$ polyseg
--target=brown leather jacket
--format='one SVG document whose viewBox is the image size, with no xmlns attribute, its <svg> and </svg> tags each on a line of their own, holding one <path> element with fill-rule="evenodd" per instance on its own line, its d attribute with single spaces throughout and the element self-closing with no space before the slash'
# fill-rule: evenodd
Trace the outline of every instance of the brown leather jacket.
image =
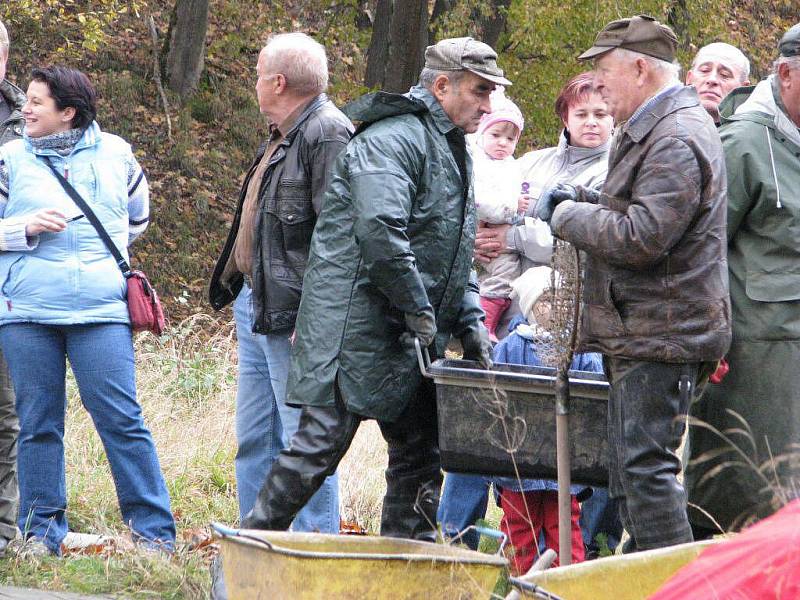
<svg viewBox="0 0 800 600">
<path fill-rule="evenodd" d="M 683 87 L 665 95 L 632 124 L 623 125 L 611 149 L 608 174 L 600 195 L 579 187 L 580 202 L 562 202 L 555 210 L 551 224 L 554 234 L 587 252 L 581 338 L 581 349 L 601 352 L 609 356 L 674 363 L 717 360 L 727 352 L 731 338 L 726 235 L 726 172 L 722 147 L 714 124 L 701 105 L 693 87 Z"/>
</svg>

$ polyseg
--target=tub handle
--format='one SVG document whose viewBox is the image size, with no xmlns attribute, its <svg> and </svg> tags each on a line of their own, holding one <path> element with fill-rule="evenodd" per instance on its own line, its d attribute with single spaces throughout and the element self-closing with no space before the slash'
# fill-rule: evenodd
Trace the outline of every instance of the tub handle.
<svg viewBox="0 0 800 600">
<path fill-rule="evenodd" d="M 448 541 L 451 545 L 461 540 L 466 533 L 470 531 L 475 531 L 480 535 L 484 535 L 499 540 L 500 542 L 499 547 L 495 554 L 500 557 L 508 541 L 508 537 L 506 533 L 501 531 L 486 527 L 476 525 L 472 525 L 467 527 Z"/>
<path fill-rule="evenodd" d="M 422 346 L 418 338 L 415 337 L 414 340 L 420 371 L 423 376 L 429 378 L 433 377 L 429 370 L 431 363 L 428 348 Z"/>
<path fill-rule="evenodd" d="M 223 538 L 228 537 L 236 537 L 240 535 L 240 530 L 229 527 L 218 522 L 212 522 L 210 526 L 217 533 Z"/>
</svg>

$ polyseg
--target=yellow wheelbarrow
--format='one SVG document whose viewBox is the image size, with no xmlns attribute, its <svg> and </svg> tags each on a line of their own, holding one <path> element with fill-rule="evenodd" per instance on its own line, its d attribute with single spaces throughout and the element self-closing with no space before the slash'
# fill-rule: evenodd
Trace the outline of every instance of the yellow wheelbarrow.
<svg viewBox="0 0 800 600">
<path fill-rule="evenodd" d="M 479 532 L 500 539 L 500 549 L 496 555 L 483 554 L 454 546 L 375 536 L 356 536 L 232 529 L 216 523 L 211 526 L 220 542 L 223 572 L 229 600 L 265 600 L 269 599 L 316 600 L 323 598 L 333 600 L 485 600 L 493 597 L 493 591 L 508 562 L 500 553 L 505 543 L 505 534 L 490 529 L 478 528 Z"/>
</svg>

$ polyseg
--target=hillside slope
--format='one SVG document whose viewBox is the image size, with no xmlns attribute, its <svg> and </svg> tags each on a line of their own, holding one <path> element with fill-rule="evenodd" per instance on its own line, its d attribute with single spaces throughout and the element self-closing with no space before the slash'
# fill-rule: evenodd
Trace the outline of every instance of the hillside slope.
<svg viewBox="0 0 800 600">
<path fill-rule="evenodd" d="M 162 296 L 173 322 L 191 314 L 210 311 L 205 299 L 207 282 L 229 226 L 243 173 L 267 128 L 256 106 L 254 90 L 256 55 L 270 32 L 300 29 L 313 35 L 328 47 L 331 66 L 331 96 L 340 105 L 366 91 L 362 84 L 370 30 L 357 27 L 353 1 L 315 0 L 212 0 L 207 43 L 206 71 L 198 94 L 182 107 L 171 97 L 172 142 L 168 139 L 166 117 L 153 77 L 153 48 L 145 18 L 152 14 L 162 36 L 167 28 L 171 3 L 163 0 L 100 0 L 94 3 L 83 0 L 64 5 L 52 0 L 3 0 L 0 16 L 8 25 L 13 43 L 8 77 L 24 88 L 32 65 L 58 61 L 87 70 L 100 91 L 99 121 L 103 128 L 130 140 L 149 178 L 152 192 L 152 225 L 132 250 L 133 262 L 147 271 Z M 796 0 L 729 0 L 663 1 L 576 0 L 567 7 L 555 0 L 514 0 L 500 44 L 500 61 L 516 84 L 509 92 L 526 114 L 527 127 L 519 150 L 554 143 L 558 128 L 551 106 L 560 81 L 584 68 L 571 58 L 591 42 L 597 29 L 611 19 L 645 10 L 674 24 L 684 42 L 680 55 L 685 64 L 697 47 L 717 39 L 740 45 L 753 58 L 755 74 L 766 74 L 779 35 L 797 18 Z M 115 3 L 129 7 L 125 13 L 115 13 L 101 35 L 95 31 L 89 44 L 76 16 L 79 11 L 98 11 Z M 473 25 L 458 11 L 438 25 L 440 36 L 469 34 Z"/>
</svg>

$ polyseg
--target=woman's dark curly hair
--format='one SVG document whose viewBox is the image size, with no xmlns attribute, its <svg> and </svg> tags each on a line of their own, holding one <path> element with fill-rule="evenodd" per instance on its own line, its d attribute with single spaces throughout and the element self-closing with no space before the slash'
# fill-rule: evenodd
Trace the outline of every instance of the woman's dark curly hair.
<svg viewBox="0 0 800 600">
<path fill-rule="evenodd" d="M 71 106 L 76 111 L 71 123 L 71 127 L 77 129 L 84 129 L 92 123 L 96 116 L 96 103 L 97 95 L 94 87 L 86 75 L 79 70 L 60 66 L 49 66 L 32 69 L 32 79 L 47 85 L 58 109 L 63 111 Z"/>
</svg>

